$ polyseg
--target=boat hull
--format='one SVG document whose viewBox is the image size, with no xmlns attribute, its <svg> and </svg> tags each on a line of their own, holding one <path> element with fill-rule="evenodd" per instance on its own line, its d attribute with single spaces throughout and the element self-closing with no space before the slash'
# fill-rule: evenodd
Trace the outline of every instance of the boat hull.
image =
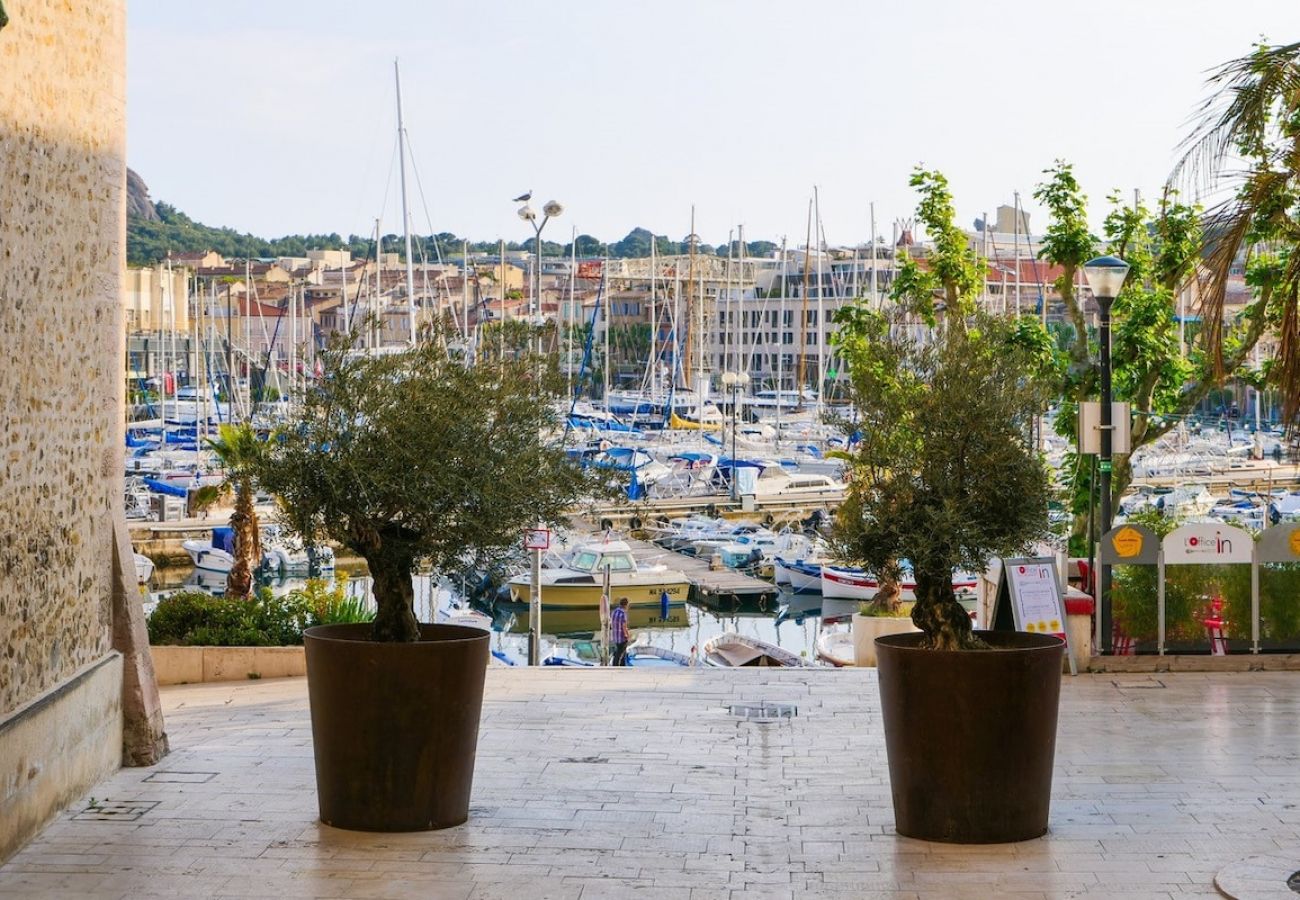
<svg viewBox="0 0 1300 900">
<path fill-rule="evenodd" d="M 686 602 L 690 587 L 689 582 L 677 581 L 648 581 L 644 583 L 620 585 L 616 583 L 610 586 L 610 603 L 615 605 L 621 597 L 627 597 L 631 607 L 641 607 L 660 608 L 662 594 L 667 592 L 670 605 L 680 605 Z M 541 605 L 543 609 L 566 610 L 599 610 L 602 593 L 602 585 L 598 583 L 542 585 Z M 532 594 L 530 584 L 525 580 L 512 580 L 509 585 L 512 602 L 530 603 Z"/>
</svg>

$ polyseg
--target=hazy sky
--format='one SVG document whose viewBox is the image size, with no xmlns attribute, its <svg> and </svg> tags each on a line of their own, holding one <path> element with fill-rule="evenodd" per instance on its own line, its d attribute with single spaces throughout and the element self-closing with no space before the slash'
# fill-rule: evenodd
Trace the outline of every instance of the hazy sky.
<svg viewBox="0 0 1300 900">
<path fill-rule="evenodd" d="M 367 233 L 382 213 L 386 232 L 400 231 L 392 61 L 401 59 L 406 122 L 422 192 L 410 175 L 413 227 L 485 239 L 531 237 L 509 199 L 528 189 L 567 206 L 545 237 L 565 241 L 573 228 L 613 241 L 638 224 L 680 240 L 696 205 L 698 233 L 712 244 L 743 223 L 747 237 L 803 242 L 808 199 L 817 185 L 827 241 L 846 244 L 869 235 L 868 204 L 874 200 L 878 232 L 888 235 L 894 218 L 911 215 L 910 169 L 919 161 L 950 176 L 963 225 L 1021 192 L 1036 232 L 1044 222 L 1030 196 L 1042 170 L 1059 156 L 1073 161 L 1099 216 L 1111 188 L 1155 194 L 1166 176 L 1210 67 L 1246 52 L 1261 34 L 1276 43 L 1300 38 L 1298 0 L 1093 0 L 875 2 L 871 0 L 588 0 L 448 2 L 444 0 L 130 0 L 129 15 L 129 159 L 153 193 L 206 223 L 272 236 L 293 232 Z"/>
</svg>

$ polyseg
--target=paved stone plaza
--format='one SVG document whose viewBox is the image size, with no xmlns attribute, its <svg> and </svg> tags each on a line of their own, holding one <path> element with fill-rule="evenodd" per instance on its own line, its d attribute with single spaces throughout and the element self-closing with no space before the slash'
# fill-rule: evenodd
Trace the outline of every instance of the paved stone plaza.
<svg viewBox="0 0 1300 900">
<path fill-rule="evenodd" d="M 490 676 L 470 823 L 442 832 L 382 836 L 334 830 L 317 823 L 305 681 L 297 679 L 173 687 L 163 690 L 173 753 L 154 769 L 125 769 L 81 799 L 0 871 L 0 897 L 142 897 L 555 898 L 926 897 L 1052 897 L 1169 898 L 1216 895 L 1214 873 L 1249 856 L 1289 854 L 1300 869 L 1300 672 L 1085 675 L 1064 682 L 1051 832 L 1046 838 L 1017 845 L 959 847 L 899 838 L 893 824 L 874 671 L 492 670 Z M 758 700 L 793 701 L 798 717 L 775 725 L 745 722 L 730 715 L 728 706 Z"/>
</svg>

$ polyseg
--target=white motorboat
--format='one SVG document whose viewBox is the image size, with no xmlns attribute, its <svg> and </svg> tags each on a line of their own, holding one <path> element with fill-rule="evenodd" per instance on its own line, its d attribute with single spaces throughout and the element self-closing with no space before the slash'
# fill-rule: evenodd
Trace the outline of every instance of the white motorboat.
<svg viewBox="0 0 1300 900">
<path fill-rule="evenodd" d="M 263 567 L 282 576 L 315 574 L 321 572 L 333 571 L 335 567 L 335 558 L 332 548 L 326 545 L 308 549 L 295 537 L 285 532 L 276 525 L 269 525 L 262 528 Z"/>
<path fill-rule="evenodd" d="M 845 484 L 825 474 L 796 472 L 791 473 L 778 464 L 765 466 L 754 483 L 754 496 L 758 499 L 798 499 L 817 498 L 836 499 L 842 496 L 845 490 Z"/>
<path fill-rule="evenodd" d="M 681 605 L 686 601 L 691 584 L 682 572 L 660 565 L 643 566 L 638 564 L 629 545 L 625 541 L 607 540 L 578 545 L 564 566 L 542 569 L 541 574 L 542 607 L 553 609 L 600 609 L 605 573 L 609 573 L 609 603 L 616 604 L 619 598 L 627 597 L 631 606 L 659 608 L 663 594 L 667 594 L 670 604 Z M 525 572 L 507 582 L 513 602 L 528 603 L 531 597 L 531 576 Z"/>
<path fill-rule="evenodd" d="M 821 591 L 824 597 L 865 601 L 873 599 L 879 590 L 879 583 L 874 575 L 861 568 L 827 564 L 821 566 Z M 953 575 L 953 590 L 958 593 L 969 593 L 976 589 L 978 579 L 970 573 L 958 572 Z M 906 571 L 900 583 L 901 600 L 906 602 L 915 601 L 915 582 L 910 573 Z"/>
<path fill-rule="evenodd" d="M 205 571 L 225 574 L 229 573 L 234 563 L 233 555 L 235 540 L 234 529 L 229 527 L 217 527 L 212 529 L 212 538 L 208 540 L 189 539 L 182 542 L 182 547 L 190 557 L 196 569 Z"/>
</svg>

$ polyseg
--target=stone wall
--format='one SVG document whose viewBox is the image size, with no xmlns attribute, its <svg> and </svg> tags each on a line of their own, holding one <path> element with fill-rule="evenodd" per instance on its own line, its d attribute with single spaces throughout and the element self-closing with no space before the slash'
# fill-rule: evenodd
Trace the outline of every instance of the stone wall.
<svg viewBox="0 0 1300 900">
<path fill-rule="evenodd" d="M 5 0 L 10 23 L 0 31 L 0 319 L 0 645 L 0 720 L 109 654 L 111 645 L 113 514 L 120 501 L 121 285 L 124 250 L 125 118 L 125 9 L 121 1 Z"/>
</svg>

